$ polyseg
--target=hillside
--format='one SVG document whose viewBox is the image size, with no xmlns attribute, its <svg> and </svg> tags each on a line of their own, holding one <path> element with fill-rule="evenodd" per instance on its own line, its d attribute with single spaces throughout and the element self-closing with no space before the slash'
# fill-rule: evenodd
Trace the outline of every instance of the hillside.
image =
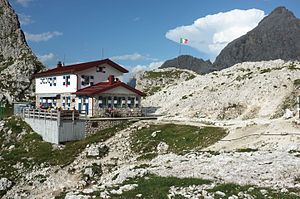
<svg viewBox="0 0 300 199">
<path fill-rule="evenodd" d="M 177 57 L 176 58 L 165 61 L 159 68 L 161 69 L 168 68 L 172 68 L 172 67 L 180 69 L 184 69 L 188 70 L 193 71 L 199 74 L 205 74 L 209 72 L 213 71 L 212 64 L 209 60 L 203 61 L 205 60 L 201 59 L 188 55 L 181 55 Z"/>
<path fill-rule="evenodd" d="M 139 89 L 146 93 L 149 96 L 159 91 L 164 90 L 165 87 L 168 87 L 172 85 L 176 85 L 182 82 L 195 78 L 198 74 L 192 71 L 182 69 L 172 68 L 166 68 L 164 69 L 157 69 L 150 71 L 146 71 L 139 73 L 136 75 L 136 79 L 137 89 Z"/>
<path fill-rule="evenodd" d="M 283 7 L 279 7 L 274 10 L 259 23 L 257 27 L 250 31 L 246 34 L 229 43 L 221 52 L 217 57 L 214 63 L 214 67 L 218 69 L 218 70 L 229 67 L 237 63 L 240 63 L 248 61 L 265 61 L 278 59 L 287 60 L 300 60 L 300 19 L 297 19 L 292 12 Z"/>
<path fill-rule="evenodd" d="M 10 103 L 15 100 L 17 101 L 21 100 L 25 100 L 32 96 L 31 77 L 36 72 L 40 70 L 45 67 L 38 61 L 36 56 L 35 56 L 26 42 L 24 34 L 20 27 L 20 23 L 16 14 L 10 5 L 7 0 L 0 0 L 0 101 L 7 101 Z"/>
<path fill-rule="evenodd" d="M 143 106 L 158 107 L 157 113 L 172 117 L 196 118 L 219 119 L 230 119 L 265 118 L 277 118 L 283 115 L 286 108 L 290 108 L 295 111 L 297 91 L 299 86 L 300 68 L 299 62 L 285 62 L 281 60 L 274 61 L 252 62 L 247 62 L 216 72 L 197 77 L 191 80 L 169 87 L 163 91 L 158 92 L 143 101 Z"/>
</svg>

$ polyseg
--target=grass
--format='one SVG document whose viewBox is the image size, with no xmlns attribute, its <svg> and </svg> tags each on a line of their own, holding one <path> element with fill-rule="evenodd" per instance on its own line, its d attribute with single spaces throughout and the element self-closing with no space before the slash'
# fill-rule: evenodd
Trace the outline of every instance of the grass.
<svg viewBox="0 0 300 199">
<path fill-rule="evenodd" d="M 5 107 L 0 107 L 0 120 L 4 118 L 5 118 L 9 117 L 13 115 L 13 106 L 7 103 L 3 106 Z M 1 101 L 0 104 L 1 106 Z"/>
<path fill-rule="evenodd" d="M 267 73 L 272 71 L 272 69 L 271 68 L 268 68 L 260 70 L 260 74 L 262 74 Z"/>
<path fill-rule="evenodd" d="M 293 82 L 295 87 L 298 88 L 299 88 L 300 84 L 300 79 L 295 79 L 297 80 L 293 80 L 295 81 Z"/>
<path fill-rule="evenodd" d="M 230 183 L 226 183 L 228 184 L 222 184 L 218 185 L 214 188 L 208 191 L 212 193 L 213 192 L 220 191 L 226 194 L 226 195 L 227 196 L 223 197 L 216 195 L 215 196 L 216 199 L 223 198 L 227 198 L 230 196 L 235 195 L 237 196 L 239 192 L 243 192 L 249 194 L 254 198 L 260 199 L 269 198 L 291 199 L 293 199 L 300 198 L 299 196 L 296 196 L 290 193 L 280 193 L 280 191 L 276 191 L 271 189 L 265 188 L 261 188 L 248 185 L 242 186 L 236 184 Z M 269 192 L 265 195 L 262 194 L 260 190 L 262 190 L 263 189 Z M 251 187 L 252 187 L 252 189 L 248 189 Z"/>
<path fill-rule="evenodd" d="M 149 88 L 144 90 L 144 91 L 146 94 L 151 96 L 152 95 L 161 90 L 163 88 L 160 86 L 151 86 L 153 87 L 149 87 Z"/>
<path fill-rule="evenodd" d="M 167 194 L 168 196 L 169 189 L 171 186 L 186 187 L 190 185 L 198 185 L 207 184 L 211 182 L 208 180 L 199 179 L 191 178 L 186 178 L 166 177 L 162 177 L 153 175 L 149 175 L 149 176 L 141 178 L 131 179 L 127 180 L 124 184 L 138 184 L 137 188 L 133 190 L 125 192 L 121 195 L 112 195 L 112 198 L 114 199 L 118 198 L 122 199 L 122 198 L 126 199 L 133 198 L 137 198 L 136 195 L 138 194 L 142 194 L 142 198 L 145 199 L 168 199 Z"/>
<path fill-rule="evenodd" d="M 199 149 L 204 148 L 213 144 L 227 135 L 226 130 L 218 127 L 198 127 L 186 125 L 166 124 L 161 125 L 152 125 L 148 128 L 144 128 L 140 130 L 135 132 L 132 136 L 131 144 L 131 148 L 134 152 L 142 155 L 143 159 L 151 159 L 157 155 L 156 150 L 157 145 L 161 142 L 165 142 L 169 146 L 168 151 L 173 152 L 179 154 L 184 153 L 193 149 Z M 152 133 L 156 131 L 157 132 L 155 137 L 152 136 Z"/>
<path fill-rule="evenodd" d="M 182 71 L 172 70 L 168 70 L 170 71 L 149 71 L 145 72 L 145 76 L 149 78 L 155 79 L 162 78 L 179 78 L 182 73 Z M 188 77 L 188 79 L 192 79 L 196 76 L 192 74 Z"/>
<path fill-rule="evenodd" d="M 250 148 L 242 148 L 240 149 L 235 150 L 238 152 L 254 152 L 258 151 L 258 149 Z"/>
<path fill-rule="evenodd" d="M 40 166 L 41 162 L 47 165 L 58 165 L 65 166 L 73 162 L 77 155 L 85 149 L 88 144 L 99 142 L 102 142 L 113 136 L 117 132 L 122 129 L 128 127 L 128 123 L 122 123 L 114 127 L 103 130 L 82 140 L 65 143 L 65 147 L 62 149 L 54 149 L 51 144 L 43 141 L 40 135 L 33 133 L 29 126 L 19 118 L 14 117 L 5 120 L 4 129 L 0 133 L 0 155 L 2 158 L 0 162 L 0 177 L 6 177 L 12 180 L 19 178 L 22 173 L 27 170 L 31 170 L 35 166 Z M 22 170 L 12 167 L 17 164 L 23 164 L 23 169 Z M 8 129 L 11 129 L 11 133 L 8 135 Z M 9 146 L 13 146 L 15 147 L 9 150 Z"/>
<path fill-rule="evenodd" d="M 195 178 L 184 178 L 168 177 L 164 177 L 153 175 L 147 175 L 149 176 L 141 177 L 127 180 L 121 185 L 130 184 L 138 184 L 138 187 L 130 191 L 124 192 L 120 195 L 111 195 L 111 199 L 126 199 L 137 198 L 137 194 L 143 194 L 141 198 L 148 199 L 158 198 L 161 199 L 167 199 L 169 192 L 171 186 L 180 187 L 187 187 L 191 185 L 198 185 L 211 184 L 210 180 L 199 179 Z M 269 198 L 292 199 L 299 199 L 299 197 L 289 192 L 285 193 L 281 193 L 278 191 L 266 188 L 257 187 L 248 185 L 242 186 L 236 184 L 230 183 L 223 184 L 219 184 L 214 187 L 210 189 L 206 189 L 207 192 L 214 194 L 214 198 L 218 199 L 223 198 L 228 198 L 233 195 L 238 196 L 238 193 L 241 192 L 249 194 L 254 198 L 260 199 Z M 225 193 L 225 197 L 215 194 L 218 191 Z M 181 195 L 176 195 L 175 198 L 186 198 Z M 260 190 L 266 190 L 267 192 L 264 196 Z"/>
<path fill-rule="evenodd" d="M 295 91 L 290 94 L 292 95 L 287 96 L 280 105 L 277 109 L 275 113 L 273 114 L 275 115 L 272 115 L 271 119 L 278 118 L 283 116 L 287 108 L 288 109 L 293 110 L 297 105 L 298 101 L 297 103 L 297 94 Z"/>
</svg>

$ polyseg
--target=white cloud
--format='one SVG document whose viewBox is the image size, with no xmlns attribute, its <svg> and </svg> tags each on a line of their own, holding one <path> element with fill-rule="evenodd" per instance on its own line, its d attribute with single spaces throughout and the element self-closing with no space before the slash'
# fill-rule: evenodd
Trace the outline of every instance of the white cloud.
<svg viewBox="0 0 300 199">
<path fill-rule="evenodd" d="M 38 42 L 44 41 L 48 41 L 50 39 L 54 37 L 63 35 L 63 33 L 56 31 L 52 32 L 48 32 L 37 34 L 33 34 L 25 32 L 25 34 L 24 32 L 27 41 Z"/>
<path fill-rule="evenodd" d="M 142 55 L 138 53 L 134 53 L 132 54 L 128 54 L 116 56 L 111 57 L 110 59 L 117 61 L 124 60 L 136 61 L 139 60 L 144 60 L 157 61 L 157 59 L 149 57 L 148 55 L 144 56 L 146 55 Z"/>
<path fill-rule="evenodd" d="M 23 25 L 27 25 L 35 22 L 31 19 L 31 16 L 22 14 L 18 14 L 19 20 L 22 26 Z"/>
<path fill-rule="evenodd" d="M 165 37 L 175 42 L 179 42 L 180 38 L 185 38 L 189 39 L 189 43 L 187 45 L 209 55 L 211 59 L 214 59 L 219 53 L 228 43 L 241 36 L 245 34 L 252 29 L 258 25 L 259 21 L 261 21 L 265 15 L 263 10 L 255 9 L 243 10 L 236 9 L 226 12 L 221 12 L 217 14 L 210 15 L 197 19 L 192 25 L 182 26 L 176 28 L 168 31 Z"/>
<path fill-rule="evenodd" d="M 144 71 L 156 69 L 161 66 L 164 62 L 165 61 L 159 61 L 157 62 L 153 62 L 148 65 L 137 65 L 131 69 L 131 72 L 133 75 L 141 72 Z"/>
<path fill-rule="evenodd" d="M 30 5 L 28 4 L 34 0 L 16 0 L 16 4 L 17 3 L 23 6 L 24 7 L 28 7 L 26 6 Z"/>
<path fill-rule="evenodd" d="M 49 54 L 41 55 L 37 55 L 38 59 L 43 63 L 47 63 L 45 62 L 50 61 L 54 59 L 55 55 L 52 53 L 47 53 Z"/>
</svg>

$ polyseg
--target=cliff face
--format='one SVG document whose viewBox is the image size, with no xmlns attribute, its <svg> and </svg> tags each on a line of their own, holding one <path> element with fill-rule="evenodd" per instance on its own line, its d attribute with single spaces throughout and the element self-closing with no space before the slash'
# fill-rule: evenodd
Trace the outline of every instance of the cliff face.
<svg viewBox="0 0 300 199">
<path fill-rule="evenodd" d="M 199 74 L 204 74 L 212 71 L 212 64 L 209 60 L 205 61 L 202 59 L 197 58 L 189 55 L 182 55 L 170 60 L 168 60 L 160 67 L 158 67 L 162 69 L 165 68 L 169 68 L 173 67 L 181 69 L 185 69 L 193 71 Z"/>
<path fill-rule="evenodd" d="M 33 90 L 31 83 L 31 76 L 35 73 L 39 71 L 45 67 L 38 61 L 38 60 L 26 42 L 24 34 L 20 27 L 20 23 L 16 14 L 10 5 L 7 0 L 0 0 L 0 102 L 5 100 L 11 103 L 12 101 L 27 100 L 32 96 Z"/>
<path fill-rule="evenodd" d="M 300 60 L 300 20 L 295 17 L 292 12 L 283 7 L 278 7 L 260 22 L 258 26 L 243 36 L 233 41 L 226 46 L 217 57 L 214 63 L 214 65 L 218 71 L 231 66 L 237 63 L 240 63 L 248 61 L 263 61 L 279 59 L 288 60 Z"/>
</svg>

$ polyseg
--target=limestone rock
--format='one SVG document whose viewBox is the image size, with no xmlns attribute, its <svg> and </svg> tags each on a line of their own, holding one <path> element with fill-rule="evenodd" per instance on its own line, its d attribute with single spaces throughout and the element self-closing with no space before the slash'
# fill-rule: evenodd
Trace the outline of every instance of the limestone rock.
<svg viewBox="0 0 300 199">
<path fill-rule="evenodd" d="M 214 63 L 214 65 L 218 70 L 226 68 L 238 63 L 249 61 L 263 61 L 279 59 L 286 60 L 300 60 L 300 20 L 296 18 L 292 12 L 283 7 L 279 7 L 274 10 L 259 23 L 257 27 L 250 31 L 246 34 L 229 43 L 221 52 L 217 57 Z"/>
<path fill-rule="evenodd" d="M 284 119 L 289 119 L 293 117 L 294 116 L 293 112 L 289 109 L 287 109 L 286 108 L 285 113 L 283 116 Z"/>
<path fill-rule="evenodd" d="M 35 73 L 43 69 L 44 67 L 37 59 L 26 42 L 24 34 L 20 27 L 20 24 L 18 20 L 18 16 L 12 8 L 7 0 L 0 0 L 0 101 L 6 100 L 10 103 L 15 100 L 25 100 L 33 95 L 32 76 Z"/>
<path fill-rule="evenodd" d="M 167 152 L 169 147 L 169 145 L 164 142 L 160 142 L 157 147 L 157 150 L 159 154 L 162 154 Z"/>
<path fill-rule="evenodd" d="M 6 178 L 0 178 L 0 191 L 4 191 L 8 189 L 12 186 L 12 182 Z"/>
<path fill-rule="evenodd" d="M 181 55 L 176 58 L 169 60 L 165 61 L 159 68 L 161 69 L 166 68 L 170 68 L 172 67 L 181 69 L 185 69 L 193 71 L 199 74 L 204 74 L 212 71 L 213 70 L 211 61 L 209 60 L 205 61 L 202 59 L 197 58 L 189 55 Z"/>
</svg>

